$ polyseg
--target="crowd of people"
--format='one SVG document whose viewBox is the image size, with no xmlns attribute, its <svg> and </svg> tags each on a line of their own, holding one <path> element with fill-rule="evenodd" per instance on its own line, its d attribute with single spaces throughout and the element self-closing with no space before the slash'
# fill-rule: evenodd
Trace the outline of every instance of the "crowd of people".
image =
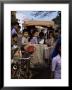
<svg viewBox="0 0 72 90">
<path fill-rule="evenodd" d="M 21 28 L 18 22 L 15 22 L 13 26 L 11 28 L 11 47 L 12 49 L 16 47 L 17 45 L 20 46 L 24 45 L 25 46 L 31 44 L 29 45 L 38 44 L 44 44 L 48 46 L 48 47 L 53 46 L 54 46 L 54 50 L 53 48 L 52 52 L 50 56 L 50 58 L 52 61 L 51 65 L 52 63 L 52 69 L 51 67 L 52 71 L 52 78 L 59 79 L 61 78 L 61 29 L 59 28 L 56 29 L 58 30 L 50 30 L 48 33 L 48 30 L 45 34 L 44 31 L 44 29 L 43 29 L 40 31 L 39 32 L 37 28 L 31 29 L 30 30 L 26 28 L 27 29 L 22 29 L 24 30 L 20 31 Z"/>
</svg>

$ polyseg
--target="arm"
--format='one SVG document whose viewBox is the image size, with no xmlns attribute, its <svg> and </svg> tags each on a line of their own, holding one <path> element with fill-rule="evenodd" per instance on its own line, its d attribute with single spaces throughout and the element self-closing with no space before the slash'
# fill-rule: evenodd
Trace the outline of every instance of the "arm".
<svg viewBox="0 0 72 90">
<path fill-rule="evenodd" d="M 55 72 L 56 64 L 56 58 L 53 58 L 52 63 L 52 67 L 51 78 L 54 79 Z"/>
</svg>

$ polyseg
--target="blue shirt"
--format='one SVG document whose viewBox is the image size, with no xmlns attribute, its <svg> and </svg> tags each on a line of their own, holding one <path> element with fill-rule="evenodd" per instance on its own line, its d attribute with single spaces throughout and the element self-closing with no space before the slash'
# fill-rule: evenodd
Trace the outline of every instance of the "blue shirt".
<svg viewBox="0 0 72 90">
<path fill-rule="evenodd" d="M 11 32 L 12 35 L 17 34 L 16 29 L 14 27 Z"/>
</svg>

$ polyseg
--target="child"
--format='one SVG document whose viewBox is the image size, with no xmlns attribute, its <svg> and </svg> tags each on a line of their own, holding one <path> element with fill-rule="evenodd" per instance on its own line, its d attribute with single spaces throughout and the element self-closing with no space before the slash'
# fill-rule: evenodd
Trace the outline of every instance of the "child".
<svg viewBox="0 0 72 90">
<path fill-rule="evenodd" d="M 39 32 L 36 30 L 34 30 L 32 34 L 33 37 L 30 39 L 31 44 L 38 44 L 38 38 Z"/>
<path fill-rule="evenodd" d="M 29 36 L 29 34 L 27 30 L 23 30 L 22 42 L 22 45 L 28 44 Z"/>
</svg>

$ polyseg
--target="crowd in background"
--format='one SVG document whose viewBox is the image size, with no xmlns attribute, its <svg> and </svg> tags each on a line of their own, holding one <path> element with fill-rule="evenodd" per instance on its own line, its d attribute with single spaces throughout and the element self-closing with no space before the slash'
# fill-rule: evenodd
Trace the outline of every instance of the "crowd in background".
<svg viewBox="0 0 72 90">
<path fill-rule="evenodd" d="M 22 46 L 20 45 L 34 44 L 44 44 L 48 46 L 48 47 L 53 46 L 55 46 L 53 51 L 50 56 L 50 58 L 52 61 L 52 70 L 53 74 L 52 72 L 52 78 L 54 75 L 54 78 L 56 78 L 60 79 L 61 77 L 61 28 L 57 28 L 56 30 L 49 30 L 49 33 L 48 30 L 45 34 L 44 30 L 45 32 L 45 29 L 43 29 L 39 32 L 37 28 L 31 29 L 30 30 L 26 28 L 27 29 L 22 29 L 24 30 L 20 31 L 21 28 L 18 22 L 15 22 L 11 29 L 11 48 L 17 47 L 15 46 L 17 45 Z"/>
<path fill-rule="evenodd" d="M 60 28 L 58 30 L 49 30 L 49 32 L 44 33 L 44 29 L 41 30 L 40 33 L 37 28 L 31 29 L 29 30 L 29 29 L 24 29 L 24 30 L 22 30 L 22 32 L 20 30 L 21 27 L 19 26 L 19 23 L 16 22 L 13 26 L 11 31 L 11 37 L 12 37 L 12 45 L 20 43 L 20 44 L 27 44 L 27 43 L 31 43 L 31 44 L 47 44 L 49 46 L 53 45 L 55 41 L 56 42 L 56 41 L 60 36 L 61 35 Z M 19 40 L 19 39 L 21 39 Z M 20 41 L 20 42 L 19 42 Z"/>
</svg>

